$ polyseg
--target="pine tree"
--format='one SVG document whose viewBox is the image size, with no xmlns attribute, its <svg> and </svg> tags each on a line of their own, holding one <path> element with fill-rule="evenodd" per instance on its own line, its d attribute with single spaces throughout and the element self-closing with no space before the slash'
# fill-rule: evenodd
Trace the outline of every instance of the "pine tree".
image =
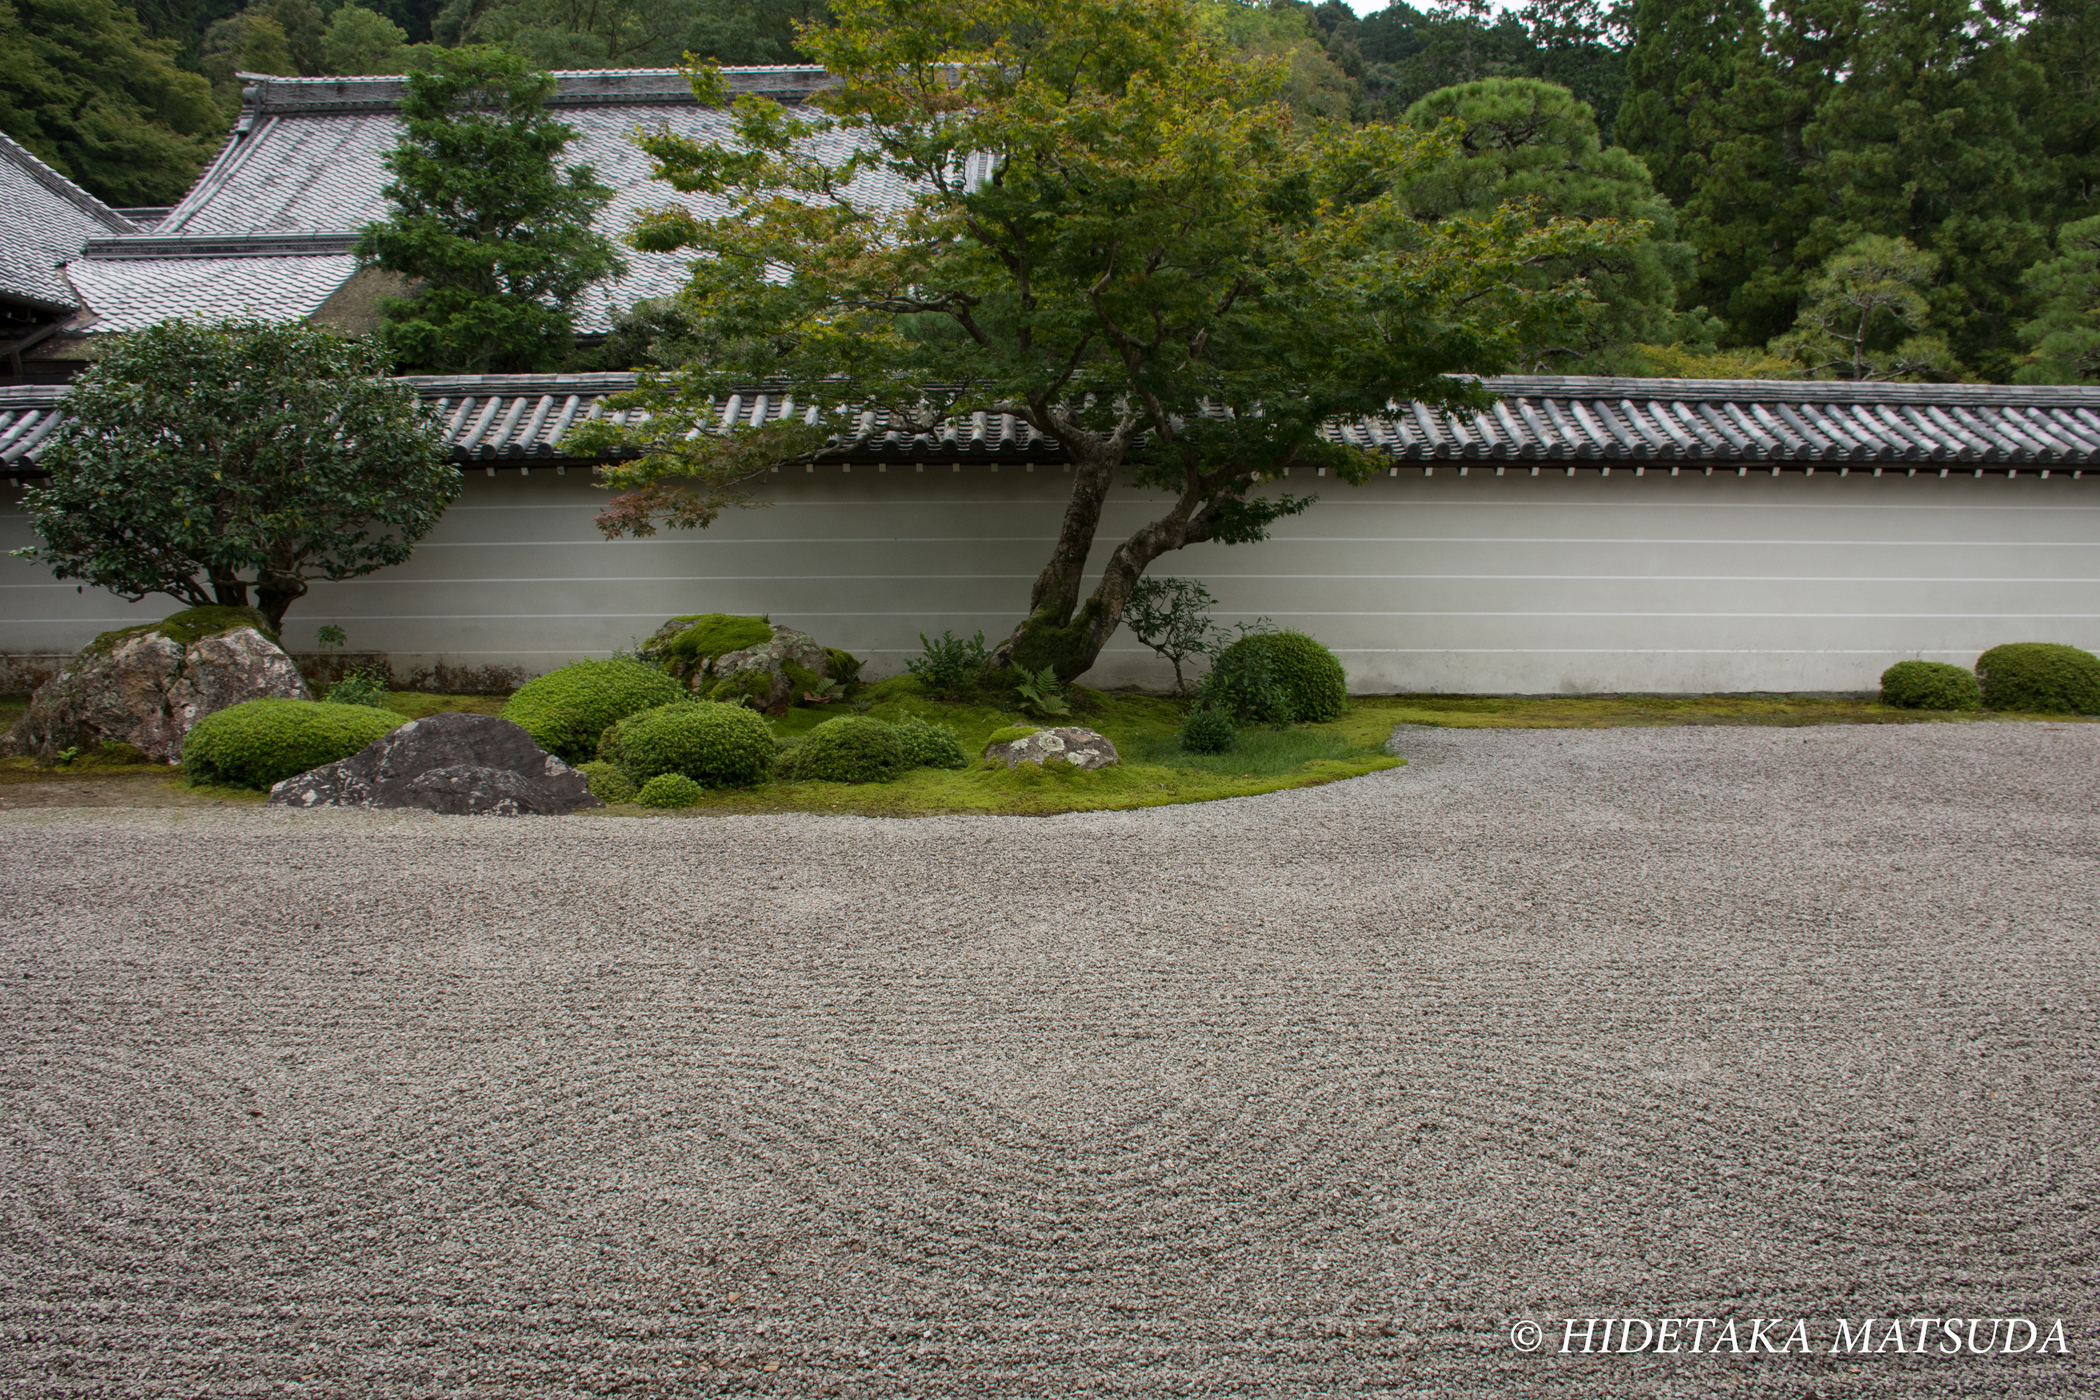
<svg viewBox="0 0 2100 1400">
<path fill-rule="evenodd" d="M 2067 224 L 2058 231 L 2056 255 L 2030 269 L 2025 279 L 2029 291 L 2040 303 L 2038 315 L 2021 327 L 2020 336 L 2033 350 L 2016 377 L 2023 383 L 2100 383 L 2100 216 Z"/>
<path fill-rule="evenodd" d="M 414 296 L 384 304 L 382 334 L 403 368 L 435 372 L 512 372 L 558 366 L 572 350 L 575 300 L 592 284 L 625 270 L 614 243 L 592 230 L 592 218 L 613 196 L 584 165 L 560 169 L 557 163 L 576 130 L 550 117 L 544 105 L 555 81 L 513 54 L 485 47 L 436 52 L 430 70 L 409 75 L 401 110 L 405 133 L 385 161 L 395 178 L 382 192 L 394 207 L 387 222 L 367 225 L 356 250 L 361 263 L 401 274 L 420 287 Z"/>
</svg>

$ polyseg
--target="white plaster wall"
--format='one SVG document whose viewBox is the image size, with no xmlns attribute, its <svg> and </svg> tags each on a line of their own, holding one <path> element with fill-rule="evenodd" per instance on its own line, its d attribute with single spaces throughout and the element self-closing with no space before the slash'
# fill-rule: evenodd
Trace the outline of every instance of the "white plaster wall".
<svg viewBox="0 0 2100 1400">
<path fill-rule="evenodd" d="M 2055 640 L 2100 649 L 2100 480 L 1924 474 L 1718 472 L 1510 470 L 1405 467 L 1362 488 L 1309 479 L 1289 484 L 1324 498 L 1259 546 L 1199 546 L 1154 568 L 1207 583 L 1226 621 L 1259 616 L 1318 635 L 1341 655 L 1359 691 L 1509 692 L 1867 690 L 1891 661 L 1914 656 L 1968 663 L 1985 647 L 2009 640 Z M 318 585 L 288 616 L 288 644 L 303 651 L 326 622 L 345 628 L 353 650 L 392 652 L 397 664 L 515 665 L 532 673 L 616 647 L 681 611 L 765 612 L 869 658 L 876 675 L 900 670 L 920 631 L 1003 634 L 1018 617 L 1052 539 L 1068 476 L 1013 466 L 783 473 L 767 509 L 733 512 L 707 531 L 608 543 L 590 523 L 605 497 L 582 471 L 470 473 L 465 494 L 407 565 L 360 580 Z M 162 616 L 176 605 L 160 597 L 135 606 L 0 556 L 0 654 L 71 652 L 99 630 Z M 1160 684 L 1166 668 L 1123 634 L 1088 680 Z M 1110 506 L 1099 553 L 1145 517 L 1147 501 L 1126 490 Z M 0 550 L 32 542 L 11 490 L 0 513 Z"/>
</svg>

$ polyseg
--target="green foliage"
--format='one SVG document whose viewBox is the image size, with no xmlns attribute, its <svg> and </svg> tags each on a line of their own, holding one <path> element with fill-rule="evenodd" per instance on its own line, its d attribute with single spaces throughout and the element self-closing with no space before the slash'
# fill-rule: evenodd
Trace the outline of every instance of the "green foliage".
<svg viewBox="0 0 2100 1400">
<path fill-rule="evenodd" d="M 1734 81 L 1736 56 L 1746 44 L 1755 45 L 1762 25 L 1763 9 L 1753 0 L 1635 0 L 1630 7 L 1633 42 L 1626 55 L 1626 92 L 1612 129 L 1615 139 L 1644 160 L 1660 193 L 1680 206 L 1696 189 L 1705 162 L 1694 138 L 1694 115 L 1716 102 Z"/>
<path fill-rule="evenodd" d="M 662 809 L 674 809 L 690 807 L 698 804 L 705 798 L 706 790 L 702 784 L 680 772 L 664 772 L 652 777 L 642 785 L 634 799 L 641 806 Z"/>
<path fill-rule="evenodd" d="M 1799 378 L 1802 372 L 1796 364 L 1762 348 L 1722 349 L 1704 345 L 1689 346 L 1681 343 L 1667 345 L 1635 344 L 1618 356 L 1618 372 L 1636 377 L 1724 380 L 1766 380 Z"/>
<path fill-rule="evenodd" d="M 1182 670 L 1183 662 L 1204 653 L 1217 627 L 1208 614 L 1217 601 L 1202 584 L 1187 579 L 1147 577 L 1138 581 L 1125 604 L 1122 622 L 1139 641 L 1170 662 L 1175 672 L 1175 694 L 1186 695 L 1188 687 Z"/>
<path fill-rule="evenodd" d="M 403 368 L 436 372 L 511 372 L 556 368 L 573 350 L 573 307 L 588 286 L 626 270 L 613 242 L 592 230 L 592 219 L 614 194 L 586 166 L 558 167 L 576 129 L 554 119 L 543 105 L 556 81 L 507 51 L 471 47 L 437 53 L 426 70 L 410 74 L 401 107 L 403 135 L 384 160 L 394 179 L 382 190 L 392 209 L 386 222 L 366 225 L 356 249 L 358 261 L 409 277 L 419 288 L 412 296 L 385 303 L 382 336 Z"/>
<path fill-rule="evenodd" d="M 1986 709 L 2011 712 L 2100 714 L 2100 658 L 2072 646 L 2044 643 L 2017 643 L 1997 646 L 1983 653 L 1975 665 L 1983 704 Z"/>
<path fill-rule="evenodd" d="M 1527 203 L 1547 215 L 1586 220 L 1611 219 L 1641 230 L 1641 236 L 1615 246 L 1585 246 L 1517 273 L 1520 283 L 1540 290 L 1580 280 L 1595 297 L 1575 318 L 1536 326 L 1521 349 L 1521 366 L 1534 372 L 1608 373 L 1611 353 L 1637 342 L 1664 343 L 1698 335 L 1704 323 L 1677 314 L 1678 291 L 1693 279 L 1693 249 L 1676 237 L 1677 213 L 1655 189 L 1646 166 L 1621 147 L 1603 145 L 1593 111 L 1563 87 L 1529 78 L 1492 78 L 1431 93 L 1409 108 L 1404 120 L 1426 133 L 1454 120 L 1462 128 L 1463 161 L 1434 168 L 1405 188 L 1408 206 L 1422 218 L 1487 217 L 1506 202 Z"/>
<path fill-rule="evenodd" d="M 266 790 L 286 778 L 347 758 L 406 722 L 402 716 L 368 706 L 271 698 L 247 701 L 206 716 L 191 729 L 184 742 L 183 767 L 192 781 Z"/>
<path fill-rule="evenodd" d="M 1235 645 L 1261 650 L 1266 655 L 1270 672 L 1287 697 L 1293 721 L 1319 723 L 1337 719 L 1347 707 L 1347 682 L 1345 669 L 1331 651 L 1316 639 L 1294 630 L 1250 634 Z"/>
<path fill-rule="evenodd" d="M 842 687 L 851 687 L 857 683 L 865 662 L 842 649 L 826 647 L 824 652 L 830 677 Z"/>
<path fill-rule="evenodd" d="M 824 721 L 809 731 L 803 742 L 784 756 L 780 777 L 793 781 L 816 780 L 845 783 L 887 782 L 907 765 L 904 744 L 898 728 L 868 716 L 846 715 Z"/>
<path fill-rule="evenodd" d="M 1054 666 L 1046 665 L 1038 672 L 1032 672 L 1022 665 L 1013 667 L 1014 686 L 1023 707 L 1045 717 L 1070 714 L 1072 706 L 1060 695 L 1061 685 Z"/>
<path fill-rule="evenodd" d="M 770 623 L 763 617 L 721 614 L 717 613 L 674 619 L 691 623 L 668 642 L 662 652 L 671 660 L 688 663 L 709 662 L 722 655 L 765 643 L 773 637 Z"/>
<path fill-rule="evenodd" d="M 339 75 L 380 74 L 400 73 L 410 65 L 410 55 L 405 52 L 408 37 L 405 30 L 372 10 L 355 3 L 343 3 L 331 17 L 321 43 L 326 72 Z"/>
<path fill-rule="evenodd" d="M 171 205 L 183 196 L 217 148 L 225 124 L 205 78 L 178 67 L 176 42 L 149 38 L 129 6 L 110 0 L 0 0 L 0 130 L 93 194 L 118 207 Z"/>
<path fill-rule="evenodd" d="M 919 634 L 922 645 L 922 655 L 906 661 L 907 672 L 919 679 L 935 696 L 955 696 L 979 681 L 987 667 L 989 658 L 981 630 L 969 639 L 958 639 L 949 630 L 937 641 L 929 640 L 923 632 Z"/>
<path fill-rule="evenodd" d="M 259 611 L 253 608 L 210 605 L 181 610 L 155 623 L 143 624 L 99 634 L 85 649 L 92 654 L 107 655 L 126 639 L 149 632 L 158 632 L 184 648 L 205 637 L 219 635 L 241 627 L 252 627 L 273 643 L 279 642 L 279 633 Z"/>
<path fill-rule="evenodd" d="M 1179 744 L 1190 753 L 1219 754 L 1233 751 L 1238 732 L 1230 714 L 1221 709 L 1204 707 L 1190 711 L 1179 733 Z"/>
<path fill-rule="evenodd" d="M 2037 264 L 2026 273 L 2026 285 L 2040 303 L 2038 314 L 2020 327 L 2020 337 L 2033 350 L 2016 377 L 2024 383 L 2061 384 L 2100 382 L 2100 216 L 2065 224 L 2057 233 L 2056 256 Z"/>
<path fill-rule="evenodd" d="M 901 748 L 903 768 L 922 768 L 957 769 L 967 766 L 968 759 L 962 748 L 958 731 L 952 726 L 933 722 L 916 715 L 907 715 L 892 725 Z"/>
<path fill-rule="evenodd" d="M 375 668 L 361 668 L 352 671 L 331 685 L 325 697 L 326 702 L 331 704 L 364 705 L 380 708 L 387 708 L 389 693 L 386 674 Z"/>
<path fill-rule="evenodd" d="M 432 29 L 442 44 L 499 44 L 551 69 L 678 66 L 689 54 L 727 64 L 788 64 L 798 62 L 794 49 L 796 23 L 823 23 L 827 12 L 822 0 L 450 0 L 437 15 Z"/>
<path fill-rule="evenodd" d="M 1289 103 L 1287 66 L 1207 36 L 1184 0 L 1000 0 L 991 7 L 834 0 L 835 27 L 805 33 L 800 47 L 839 84 L 800 109 L 749 96 L 736 101 L 734 143 L 657 130 L 638 138 L 665 180 L 690 198 L 642 216 L 632 236 L 639 249 L 687 252 L 695 272 L 683 299 L 711 353 L 614 402 L 650 410 L 646 421 L 602 419 L 571 434 L 571 450 L 606 453 L 617 497 L 598 522 L 612 536 L 707 523 L 752 495 L 774 465 L 826 458 L 871 409 L 929 431 L 985 413 L 1011 413 L 1064 444 L 1073 460 L 1070 504 L 1005 662 L 1075 679 L 1117 629 L 1129 590 L 1163 552 L 1207 541 L 1250 543 L 1309 500 L 1264 489 L 1289 469 L 1318 466 L 1353 484 L 1384 468 L 1382 456 L 1321 435 L 1332 417 L 1395 418 L 1411 400 L 1451 409 L 1484 405 L 1483 391 L 1452 371 L 1492 371 L 1513 362 L 1538 325 L 1562 324 L 1592 297 L 1584 284 L 1530 285 L 1526 268 L 1632 242 L 1635 233 L 1614 223 L 1543 218 L 1527 206 L 1435 221 L 1414 216 L 1400 191 L 1460 154 L 1451 133 L 1301 121 Z M 1084 585 L 1110 490 L 1123 484 L 1164 494 L 1163 513 L 1115 546 L 1088 599 Z M 794 384 L 799 414 L 756 426 L 719 427 L 724 394 L 769 381 Z M 912 192 L 908 207 L 883 208 L 862 195 L 874 170 Z M 712 106 L 727 98 L 718 73 L 697 71 L 694 91 Z"/>
<path fill-rule="evenodd" d="M 1809 378 L 1837 378 L 1866 381 L 1959 377 L 1960 373 L 1942 337 L 1921 333 L 1930 311 L 1925 293 L 1937 270 L 1936 260 L 1903 240 L 1870 235 L 1854 241 L 1827 261 L 1822 271 L 1805 285 L 1802 307 L 1794 331 L 1772 342 L 1772 351 L 1799 362 Z"/>
<path fill-rule="evenodd" d="M 743 705 L 756 709 L 765 707 L 771 697 L 773 681 L 770 672 L 765 670 L 745 670 L 713 681 L 701 692 L 705 698 L 719 703 Z"/>
<path fill-rule="evenodd" d="M 1884 672 L 1880 681 L 1880 702 L 1894 707 L 1937 711 L 1971 711 L 1981 706 L 1980 688 L 1975 674 L 1959 666 L 1914 660 L 1897 663 Z"/>
<path fill-rule="evenodd" d="M 677 682 L 661 670 L 621 658 L 572 663 L 527 682 L 505 704 L 500 715 L 522 726 L 541 747 L 572 764 L 591 758 L 607 729 L 628 716 L 681 699 L 683 692 Z"/>
<path fill-rule="evenodd" d="M 50 477 L 23 498 L 41 544 L 22 555 L 45 562 L 58 578 L 77 578 L 133 600 L 159 591 L 196 605 L 248 605 L 251 591 L 274 631 L 311 579 L 347 580 L 405 561 L 461 489 L 442 425 L 409 385 L 383 378 L 384 360 L 371 345 L 302 324 L 166 322 L 120 338 L 76 381 L 67 398 L 67 419 L 38 454 Z"/>
<path fill-rule="evenodd" d="M 591 794 L 607 805 L 632 802 L 636 796 L 636 787 L 618 765 L 602 760 L 593 760 L 575 766 L 585 777 Z"/>
<path fill-rule="evenodd" d="M 621 767 L 631 781 L 642 784 L 662 773 L 680 773 L 708 787 L 747 787 L 764 781 L 773 765 L 777 746 L 772 732 L 764 718 L 745 706 L 704 701 L 683 701 L 643 711 L 620 721 L 605 732 L 598 756 Z"/>
<path fill-rule="evenodd" d="M 327 624 L 317 629 L 316 644 L 323 648 L 339 648 L 347 644 L 347 634 L 343 628 L 334 624 Z"/>
<path fill-rule="evenodd" d="M 1212 665 L 1199 690 L 1198 708 L 1220 710 L 1244 724 L 1288 724 L 1294 716 L 1292 701 L 1275 672 L 1271 651 L 1258 639 L 1271 634 L 1250 630 L 1243 624 L 1237 640 L 1213 652 Z"/>
</svg>

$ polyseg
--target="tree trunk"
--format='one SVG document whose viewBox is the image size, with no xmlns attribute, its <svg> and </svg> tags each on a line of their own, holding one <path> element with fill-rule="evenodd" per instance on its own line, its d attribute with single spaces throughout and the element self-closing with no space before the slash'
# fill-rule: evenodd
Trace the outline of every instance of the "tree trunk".
<svg viewBox="0 0 2100 1400">
<path fill-rule="evenodd" d="M 308 588 L 306 581 L 294 575 L 267 573 L 257 583 L 257 604 L 272 628 L 281 634 L 285 614 L 291 604 L 304 594 Z"/>
<path fill-rule="evenodd" d="M 249 606 L 248 583 L 235 575 L 211 575 L 211 582 L 214 602 L 219 606 L 244 607 Z"/>
</svg>

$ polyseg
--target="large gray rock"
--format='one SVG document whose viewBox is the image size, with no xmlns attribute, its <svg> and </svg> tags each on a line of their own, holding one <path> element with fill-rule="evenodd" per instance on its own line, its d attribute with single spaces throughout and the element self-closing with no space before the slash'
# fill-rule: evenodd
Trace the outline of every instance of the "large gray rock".
<svg viewBox="0 0 2100 1400">
<path fill-rule="evenodd" d="M 830 669 L 823 648 L 812 635 L 784 625 L 775 625 L 770 641 L 720 655 L 707 665 L 703 676 L 694 678 L 693 688 L 718 701 L 746 697 L 753 706 L 771 715 L 784 714 L 796 698 L 795 683 L 785 670 L 790 664 L 819 678 L 827 677 Z"/>
<path fill-rule="evenodd" d="M 447 713 L 402 725 L 349 758 L 284 780 L 273 786 L 268 803 L 303 808 L 335 807 L 410 808 L 456 815 L 560 814 L 604 805 L 589 793 L 586 776 L 538 746 L 520 725 L 493 716 Z"/>
<path fill-rule="evenodd" d="M 179 763 L 187 733 L 204 715 L 257 698 L 311 698 L 293 659 L 252 626 L 241 626 L 185 643 L 154 629 L 108 634 L 74 657 L 59 674 L 35 692 L 28 710 L 0 742 L 0 752 L 50 757 L 68 747 L 123 742 L 154 759 Z"/>
<path fill-rule="evenodd" d="M 1062 726 L 1038 731 L 1012 741 L 988 746 L 985 757 L 1005 763 L 1010 768 L 1024 761 L 1043 763 L 1062 761 L 1089 771 L 1120 763 L 1119 754 L 1110 740 L 1098 732 L 1080 726 Z"/>
</svg>

